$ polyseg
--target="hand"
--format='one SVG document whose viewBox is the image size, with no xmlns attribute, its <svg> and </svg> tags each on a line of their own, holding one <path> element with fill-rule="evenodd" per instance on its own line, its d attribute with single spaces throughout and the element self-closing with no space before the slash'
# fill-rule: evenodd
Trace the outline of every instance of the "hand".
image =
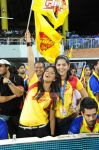
<svg viewBox="0 0 99 150">
<path fill-rule="evenodd" d="M 6 84 L 8 83 L 9 79 L 7 78 L 3 78 L 3 83 Z"/>
<path fill-rule="evenodd" d="M 76 111 L 78 115 L 80 112 L 80 106 L 79 104 L 76 108 Z"/>
<path fill-rule="evenodd" d="M 13 98 L 16 98 L 18 96 L 14 95 L 13 94 Z"/>
<path fill-rule="evenodd" d="M 31 44 L 31 36 L 29 31 L 26 31 L 25 35 L 25 39 L 27 43 L 30 42 Z"/>
<path fill-rule="evenodd" d="M 70 105 L 69 111 L 71 114 L 76 112 L 72 105 Z"/>
</svg>

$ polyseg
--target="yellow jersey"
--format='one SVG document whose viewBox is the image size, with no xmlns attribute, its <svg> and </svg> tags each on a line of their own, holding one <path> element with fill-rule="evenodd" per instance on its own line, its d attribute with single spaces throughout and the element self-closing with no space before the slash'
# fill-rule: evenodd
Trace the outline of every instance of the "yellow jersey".
<svg viewBox="0 0 99 150">
<path fill-rule="evenodd" d="M 49 110 L 51 106 L 52 108 L 52 100 L 50 96 L 49 92 L 44 92 L 44 95 L 38 100 L 34 97 L 36 97 L 36 94 L 38 90 L 38 81 L 39 81 L 36 74 L 35 73 L 33 77 L 29 82 L 29 84 L 28 93 L 25 100 L 23 108 L 21 113 L 20 120 L 20 124 L 22 125 L 31 127 L 32 126 L 37 126 L 41 125 L 46 124 L 49 122 Z"/>
<path fill-rule="evenodd" d="M 73 90 L 69 82 L 67 80 L 66 86 L 64 92 L 64 105 L 62 104 L 62 100 L 61 99 L 57 99 L 55 109 L 55 117 L 61 119 L 65 118 L 71 114 L 70 109 L 69 111 L 71 104 L 72 106 L 72 101 L 73 103 L 72 98 L 73 94 Z"/>
</svg>

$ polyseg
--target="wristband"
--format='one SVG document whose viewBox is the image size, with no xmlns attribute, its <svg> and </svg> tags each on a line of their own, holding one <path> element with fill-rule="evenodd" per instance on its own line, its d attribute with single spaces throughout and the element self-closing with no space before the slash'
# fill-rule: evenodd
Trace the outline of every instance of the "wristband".
<svg viewBox="0 0 99 150">
<path fill-rule="evenodd" d="M 32 46 L 32 43 L 31 42 L 27 42 L 27 47 L 30 46 Z"/>
<path fill-rule="evenodd" d="M 12 84 L 13 83 L 9 80 L 8 79 L 8 84 Z"/>
</svg>

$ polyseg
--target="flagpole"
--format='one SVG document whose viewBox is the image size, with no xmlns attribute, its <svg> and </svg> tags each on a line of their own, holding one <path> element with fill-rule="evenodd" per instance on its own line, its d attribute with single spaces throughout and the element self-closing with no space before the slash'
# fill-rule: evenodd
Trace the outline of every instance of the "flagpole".
<svg viewBox="0 0 99 150">
<path fill-rule="evenodd" d="M 0 17 L 0 19 L 13 19 L 15 18 L 4 17 Z"/>
<path fill-rule="evenodd" d="M 30 10 L 28 19 L 27 28 L 28 31 L 29 27 L 31 17 L 32 9 L 32 5 L 34 0 L 32 0 Z"/>
</svg>

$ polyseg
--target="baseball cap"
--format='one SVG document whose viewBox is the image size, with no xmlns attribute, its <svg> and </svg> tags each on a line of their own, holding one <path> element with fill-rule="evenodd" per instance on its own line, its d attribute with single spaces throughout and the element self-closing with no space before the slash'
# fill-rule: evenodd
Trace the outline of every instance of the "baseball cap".
<svg viewBox="0 0 99 150">
<path fill-rule="evenodd" d="M 0 64 L 5 65 L 9 65 L 10 66 L 11 65 L 10 62 L 4 59 L 1 59 L 0 62 Z"/>
</svg>

